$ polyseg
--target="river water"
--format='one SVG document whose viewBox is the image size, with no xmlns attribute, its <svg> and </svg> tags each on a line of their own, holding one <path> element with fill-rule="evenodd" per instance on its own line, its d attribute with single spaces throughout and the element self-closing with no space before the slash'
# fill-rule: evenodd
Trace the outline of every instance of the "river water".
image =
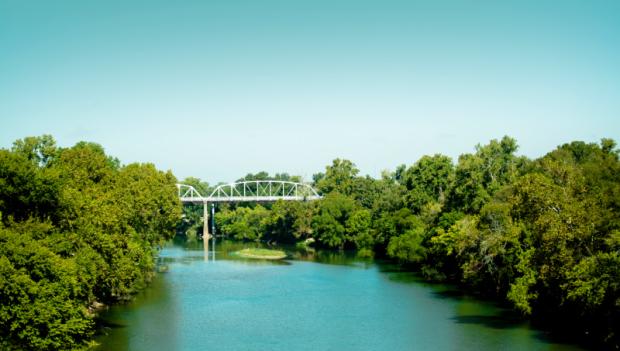
<svg viewBox="0 0 620 351">
<path fill-rule="evenodd" d="M 387 350 L 582 350 L 574 345 L 557 343 L 500 307 L 460 294 L 451 286 L 426 283 L 410 272 L 402 271 L 393 265 L 369 260 L 361 260 L 345 253 L 323 252 L 307 253 L 288 248 L 290 259 L 277 262 L 234 258 L 231 252 L 258 245 L 228 242 L 211 243 L 206 249 L 202 242 L 186 243 L 177 240 L 164 247 L 159 258 L 160 270 L 152 285 L 129 304 L 113 307 L 102 316 L 106 326 L 98 339 L 100 351 L 183 350 Z"/>
</svg>

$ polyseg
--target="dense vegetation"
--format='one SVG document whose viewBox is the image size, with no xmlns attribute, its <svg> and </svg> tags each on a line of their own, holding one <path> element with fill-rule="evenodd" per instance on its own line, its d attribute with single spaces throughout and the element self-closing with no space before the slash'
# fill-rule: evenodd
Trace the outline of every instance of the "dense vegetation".
<svg viewBox="0 0 620 351">
<path fill-rule="evenodd" d="M 153 247 L 173 234 L 181 213 L 173 174 L 160 172 L 151 164 L 132 164 L 121 166 L 117 159 L 107 156 L 101 146 L 91 143 L 81 142 L 70 148 L 59 148 L 50 136 L 31 137 L 16 141 L 10 150 L 0 149 L 0 350 L 52 350 L 85 348 L 94 331 L 94 307 L 102 303 L 108 304 L 126 299 L 146 284 L 153 275 Z"/>
<path fill-rule="evenodd" d="M 558 325 L 566 335 L 577 330 L 610 347 L 618 348 L 620 336 L 620 171 L 619 152 L 614 141 L 604 138 L 600 145 L 575 142 L 563 145 L 537 160 L 516 156 L 517 144 L 513 138 L 506 137 L 476 148 L 474 153 L 461 155 L 456 163 L 444 155 L 425 156 L 409 167 L 399 165 L 394 172 L 385 172 L 380 179 L 359 176 L 359 171 L 352 162 L 338 159 L 312 179 L 325 198 L 314 202 L 278 202 L 272 205 L 255 205 L 221 206 L 216 215 L 217 231 L 235 239 L 289 243 L 312 242 L 319 247 L 335 249 L 357 249 L 361 256 L 387 256 L 414 267 L 429 279 L 455 281 L 478 293 L 506 301 L 523 314 Z M 195 230 L 201 214 L 200 209 L 188 208 L 185 229 Z M 196 178 L 185 180 L 206 194 L 210 187 Z M 268 179 L 268 174 L 262 172 L 244 179 Z M 291 178 L 285 174 L 278 179 Z"/>
<path fill-rule="evenodd" d="M 361 175 L 353 162 L 338 159 L 313 178 L 313 184 L 325 197 L 319 201 L 264 204 L 221 205 L 216 212 L 217 231 L 235 239 L 309 245 L 331 249 L 356 249 L 359 255 L 389 257 L 413 267 L 432 280 L 457 282 L 470 290 L 511 303 L 516 310 L 535 319 L 558 322 L 564 333 L 580 331 L 614 349 L 620 342 L 620 153 L 613 140 L 603 139 L 599 145 L 576 142 L 563 145 L 535 161 L 516 155 L 517 143 L 508 136 L 476 148 L 474 153 L 461 155 L 456 163 L 444 155 L 425 156 L 409 167 L 401 165 L 392 172 L 384 172 L 380 180 Z M 95 306 L 124 300 L 146 285 L 153 274 L 153 249 L 177 230 L 196 236 L 200 228 L 201 206 L 186 206 L 184 221 L 177 226 L 181 214 L 173 174 L 160 172 L 152 164 L 121 165 L 97 144 L 81 142 L 70 148 L 58 148 L 50 136 L 41 136 L 16 141 L 10 150 L 0 149 L 0 349 L 56 350 L 84 348 L 94 333 Z M 280 174 L 273 177 L 263 172 L 247 175 L 244 179 L 274 179 L 299 181 L 299 177 Z M 206 194 L 213 188 L 194 177 L 184 181 Z"/>
</svg>

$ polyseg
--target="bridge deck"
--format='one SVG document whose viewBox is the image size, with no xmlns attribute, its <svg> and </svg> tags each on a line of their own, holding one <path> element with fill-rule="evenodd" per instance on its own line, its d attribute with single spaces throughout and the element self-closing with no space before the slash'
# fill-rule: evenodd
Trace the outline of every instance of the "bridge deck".
<svg viewBox="0 0 620 351">
<path fill-rule="evenodd" d="M 219 202 L 274 202 L 278 200 L 289 201 L 307 201 L 320 199 L 322 197 L 314 195 L 309 196 L 241 196 L 219 197 L 181 197 L 180 199 L 182 203 L 190 203 L 197 204 Z"/>
</svg>

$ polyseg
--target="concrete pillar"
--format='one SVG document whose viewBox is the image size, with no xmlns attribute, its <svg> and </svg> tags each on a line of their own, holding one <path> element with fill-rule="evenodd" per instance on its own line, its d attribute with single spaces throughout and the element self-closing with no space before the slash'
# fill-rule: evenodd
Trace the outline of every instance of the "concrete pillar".
<svg viewBox="0 0 620 351">
<path fill-rule="evenodd" d="M 208 240 L 210 236 L 209 233 L 209 213 L 208 204 L 207 202 L 203 202 L 203 240 Z"/>
</svg>

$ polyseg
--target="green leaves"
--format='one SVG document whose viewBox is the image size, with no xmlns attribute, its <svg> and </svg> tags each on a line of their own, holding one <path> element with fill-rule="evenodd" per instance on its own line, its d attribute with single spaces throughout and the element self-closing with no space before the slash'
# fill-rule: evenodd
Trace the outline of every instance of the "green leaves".
<svg viewBox="0 0 620 351">
<path fill-rule="evenodd" d="M 452 208 L 468 213 L 474 213 L 480 210 L 502 186 L 514 181 L 523 171 L 527 163 L 526 159 L 515 156 L 515 152 L 518 148 L 516 141 L 506 135 L 501 141 L 493 140 L 487 145 L 483 146 L 477 145 L 475 154 L 465 154 L 460 156 L 456 170 L 454 184 L 449 201 Z"/>
<path fill-rule="evenodd" d="M 99 144 L 81 142 L 68 149 L 57 148 L 53 139 L 49 135 L 16 141 L 12 151 L 0 150 L 0 228 L 0 344 L 2 348 L 36 350 L 81 349 L 94 332 L 93 316 L 88 310 L 88 306 L 95 301 L 110 303 L 127 298 L 146 285 L 153 274 L 152 248 L 156 244 L 172 236 L 181 213 L 173 175 L 156 170 L 152 164 L 134 164 L 122 167 L 117 159 L 107 156 Z"/>
<path fill-rule="evenodd" d="M 18 348 L 41 350 L 52 350 L 69 348 L 75 345 L 77 341 L 92 335 L 93 321 L 85 315 L 82 303 L 79 299 L 80 286 L 77 278 L 78 268 L 77 263 L 71 259 L 64 259 L 55 254 L 28 235 L 6 229 L 0 229 L 0 302 L 0 335 Z"/>
<path fill-rule="evenodd" d="M 54 161 L 58 155 L 59 150 L 54 139 L 51 135 L 43 135 L 38 137 L 28 137 L 15 141 L 11 150 L 14 153 L 25 157 L 36 165 L 39 166 L 47 166 L 49 163 Z"/>
<path fill-rule="evenodd" d="M 524 314 L 528 315 L 532 313 L 532 303 L 538 296 L 534 289 L 534 287 L 537 281 L 537 271 L 534 267 L 532 259 L 536 251 L 533 247 L 527 250 L 521 251 L 518 255 L 518 263 L 516 267 L 519 274 L 520 274 L 510 285 L 510 289 L 507 295 L 508 300 L 512 302 L 516 308 Z"/>
<path fill-rule="evenodd" d="M 620 255 L 615 252 L 610 253 L 599 253 L 594 256 L 587 257 L 583 259 L 570 270 L 566 274 L 567 282 L 562 286 L 567 292 L 566 296 L 568 300 L 577 301 L 586 306 L 590 310 L 595 310 L 604 306 L 608 308 L 613 308 L 620 296 Z"/>
<path fill-rule="evenodd" d="M 424 237 L 424 227 L 419 227 L 417 228 L 408 230 L 403 235 L 392 237 L 389 242 L 387 249 L 389 255 L 403 262 L 418 263 L 422 262 L 426 258 L 427 248 L 423 245 Z"/>
<path fill-rule="evenodd" d="M 321 193 L 326 194 L 333 192 L 338 192 L 344 195 L 352 195 L 354 188 L 354 180 L 359 172 L 355 164 L 348 160 L 339 159 L 335 159 L 331 166 L 327 166 L 325 176 L 316 184 Z"/>
<path fill-rule="evenodd" d="M 221 231 L 224 235 L 231 236 L 238 240 L 258 241 L 262 238 L 269 220 L 269 213 L 262 205 L 258 205 L 253 208 L 243 207 L 239 207 L 234 210 L 226 210 L 216 213 L 216 219 Z"/>
<path fill-rule="evenodd" d="M 446 194 L 452 185 L 454 174 L 454 167 L 450 158 L 442 155 L 437 154 L 433 156 L 424 156 L 405 172 L 404 177 L 405 184 L 408 191 L 406 197 L 408 206 L 415 212 L 419 213 L 424 205 L 430 202 L 444 203 Z"/>
<path fill-rule="evenodd" d="M 336 248 L 341 249 L 348 245 L 352 245 L 352 240 L 347 234 L 347 223 L 349 219 L 356 207 L 356 204 L 354 200 L 338 192 L 334 192 L 329 194 L 322 200 L 318 206 L 317 214 L 313 217 L 312 226 L 314 232 L 319 243 L 329 248 Z"/>
</svg>

